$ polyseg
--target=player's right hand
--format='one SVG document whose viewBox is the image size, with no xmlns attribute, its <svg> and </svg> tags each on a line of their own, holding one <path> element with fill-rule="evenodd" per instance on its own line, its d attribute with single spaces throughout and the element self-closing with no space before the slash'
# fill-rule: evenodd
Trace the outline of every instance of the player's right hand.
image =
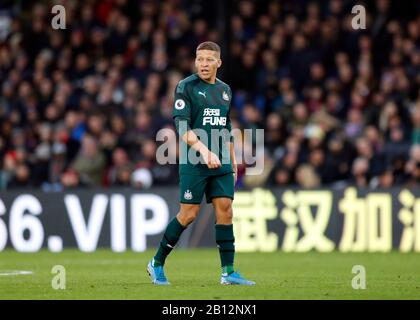
<svg viewBox="0 0 420 320">
<path fill-rule="evenodd" d="M 206 164 L 209 169 L 216 169 L 221 167 L 221 163 L 219 159 L 213 152 L 209 151 L 205 157 L 204 156 Z"/>
</svg>

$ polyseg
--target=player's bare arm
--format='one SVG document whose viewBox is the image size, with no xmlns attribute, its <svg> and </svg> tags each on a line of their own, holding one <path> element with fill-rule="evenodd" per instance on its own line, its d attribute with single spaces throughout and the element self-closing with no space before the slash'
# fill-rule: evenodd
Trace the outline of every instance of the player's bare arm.
<svg viewBox="0 0 420 320">
<path fill-rule="evenodd" d="M 232 162 L 232 166 L 234 173 L 234 182 L 236 185 L 238 175 L 237 166 L 237 164 L 235 154 L 234 144 L 233 142 L 229 142 L 230 158 Z"/>
<path fill-rule="evenodd" d="M 186 143 L 192 148 L 200 153 L 203 158 L 205 163 L 209 169 L 216 169 L 220 167 L 221 163 L 217 155 L 216 155 L 207 148 L 198 138 L 194 131 L 190 130 L 182 136 L 182 140 Z"/>
</svg>

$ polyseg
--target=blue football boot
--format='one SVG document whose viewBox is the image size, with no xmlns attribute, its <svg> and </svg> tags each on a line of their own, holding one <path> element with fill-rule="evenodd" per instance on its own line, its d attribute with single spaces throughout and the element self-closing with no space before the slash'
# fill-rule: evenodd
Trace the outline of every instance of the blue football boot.
<svg viewBox="0 0 420 320">
<path fill-rule="evenodd" d="M 147 271 L 151 279 L 153 284 L 160 285 L 170 285 L 170 284 L 165 275 L 163 266 L 154 266 L 154 259 L 153 259 L 148 263 L 147 267 Z"/>
</svg>

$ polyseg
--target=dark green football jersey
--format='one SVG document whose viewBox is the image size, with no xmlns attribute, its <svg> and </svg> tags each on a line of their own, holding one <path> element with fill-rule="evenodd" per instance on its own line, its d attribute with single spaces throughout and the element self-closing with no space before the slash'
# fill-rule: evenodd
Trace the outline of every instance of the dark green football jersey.
<svg viewBox="0 0 420 320">
<path fill-rule="evenodd" d="M 202 143 L 206 145 L 208 149 L 216 154 L 223 165 L 217 169 L 209 169 L 197 152 L 187 145 L 184 141 L 180 140 L 180 161 L 179 170 L 180 174 L 199 175 L 219 175 L 233 172 L 228 143 L 231 139 L 230 108 L 231 104 L 232 94 L 229 86 L 218 79 L 212 84 L 206 82 L 200 78 L 196 73 L 178 82 L 176 89 L 173 110 L 173 117 L 176 122 L 178 131 L 181 137 L 188 129 L 193 130 L 197 135 Z"/>
</svg>

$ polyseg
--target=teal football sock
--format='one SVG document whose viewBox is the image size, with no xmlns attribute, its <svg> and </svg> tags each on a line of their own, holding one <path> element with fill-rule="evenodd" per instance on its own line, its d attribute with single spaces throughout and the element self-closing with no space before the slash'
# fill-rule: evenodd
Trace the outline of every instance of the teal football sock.
<svg viewBox="0 0 420 320">
<path fill-rule="evenodd" d="M 215 232 L 216 242 L 218 246 L 221 260 L 222 272 L 229 274 L 233 272 L 235 248 L 234 243 L 233 224 L 228 225 L 216 224 L 215 227 Z"/>
<path fill-rule="evenodd" d="M 187 228 L 180 224 L 180 223 L 175 216 L 168 225 L 166 229 L 162 239 L 158 250 L 154 258 L 154 266 L 163 266 L 167 257 L 172 250 L 175 246 L 178 241 L 181 234 Z"/>
</svg>

